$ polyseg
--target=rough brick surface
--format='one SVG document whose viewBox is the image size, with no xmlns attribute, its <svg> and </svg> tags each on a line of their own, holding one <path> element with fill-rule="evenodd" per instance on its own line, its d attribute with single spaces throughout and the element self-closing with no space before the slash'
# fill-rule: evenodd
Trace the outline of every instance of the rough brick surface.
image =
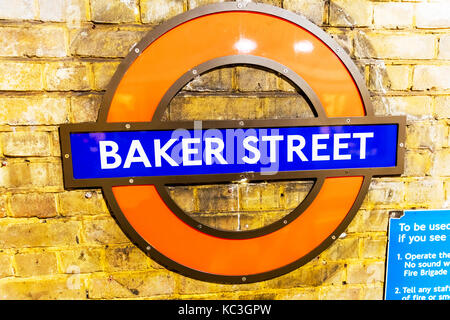
<svg viewBox="0 0 450 320">
<path fill-rule="evenodd" d="M 114 73 L 131 48 L 151 29 L 178 14 L 200 6 L 225 1 L 214 0 L 0 0 L 0 299 L 193 299 L 382 299 L 389 211 L 416 208 L 448 208 L 450 204 L 450 139 L 449 134 L 450 104 L 450 19 L 448 1 L 294 0 L 263 0 L 254 2 L 276 5 L 301 15 L 323 29 L 348 53 L 364 77 L 377 115 L 407 115 L 405 171 L 402 177 L 374 178 L 361 208 L 343 235 L 316 258 L 304 266 L 284 276 L 260 283 L 240 285 L 220 285 L 190 279 L 167 270 L 150 259 L 129 241 L 109 212 L 100 190 L 63 190 L 58 128 L 61 123 L 95 122 L 104 93 Z M 176 96 L 162 120 L 226 120 L 307 118 L 314 116 L 305 100 L 291 85 L 278 75 L 245 66 L 218 69 L 195 78 Z M 313 186 L 313 181 L 290 181 L 263 183 L 241 181 L 225 184 L 168 187 L 169 194 L 184 211 L 199 222 L 216 228 L 232 230 L 250 230 L 278 221 L 303 201 Z"/>
</svg>

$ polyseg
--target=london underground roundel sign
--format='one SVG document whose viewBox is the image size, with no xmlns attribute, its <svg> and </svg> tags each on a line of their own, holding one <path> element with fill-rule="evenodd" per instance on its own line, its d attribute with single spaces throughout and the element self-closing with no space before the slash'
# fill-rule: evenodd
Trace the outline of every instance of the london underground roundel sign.
<svg viewBox="0 0 450 320">
<path fill-rule="evenodd" d="M 89 188 L 100 187 L 116 221 L 131 240 L 152 258 L 167 268 L 193 278 L 222 283 L 246 283 L 266 280 L 289 272 L 311 260 L 331 244 L 347 227 L 363 201 L 373 176 L 402 174 L 403 169 L 405 117 L 375 117 L 363 79 L 347 54 L 321 29 L 293 13 L 267 5 L 230 2 L 201 7 L 178 16 L 149 32 L 130 52 L 119 67 L 106 91 L 96 123 L 68 124 L 60 127 L 65 188 Z M 240 64 L 262 68 L 284 76 L 303 93 L 315 116 L 311 119 L 202 121 L 200 126 L 194 121 L 161 121 L 162 116 L 174 96 L 188 83 L 196 77 L 215 68 Z M 305 200 L 294 210 L 279 221 L 258 229 L 245 231 L 230 231 L 215 229 L 196 221 L 181 210 L 167 193 L 166 185 L 231 182 L 244 179 L 251 181 L 265 181 L 289 179 L 314 179 L 314 185 Z"/>
</svg>

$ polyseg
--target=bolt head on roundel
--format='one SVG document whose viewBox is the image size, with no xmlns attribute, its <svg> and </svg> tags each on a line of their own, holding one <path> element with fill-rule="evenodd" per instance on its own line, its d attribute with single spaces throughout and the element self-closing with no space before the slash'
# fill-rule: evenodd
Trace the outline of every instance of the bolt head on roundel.
<svg viewBox="0 0 450 320">
<path fill-rule="evenodd" d="M 405 117 L 375 117 L 363 79 L 348 55 L 322 30 L 310 22 L 293 13 L 273 6 L 249 3 L 244 6 L 240 2 L 211 5 L 191 10 L 164 23 L 147 34 L 130 52 L 119 67 L 106 91 L 97 123 L 69 124 L 60 127 L 65 188 L 89 188 L 100 187 L 115 219 L 131 241 L 163 266 L 192 278 L 222 283 L 247 283 L 265 280 L 284 274 L 308 262 L 335 241 L 348 225 L 361 205 L 373 176 L 402 174 L 403 168 Z M 288 79 L 305 97 L 315 116 L 311 119 L 203 121 L 199 130 L 194 122 L 161 121 L 162 117 L 170 102 L 182 88 L 196 77 L 216 68 L 236 65 L 253 66 L 277 73 Z M 256 230 L 230 231 L 215 229 L 196 221 L 181 210 L 168 193 L 166 185 L 177 184 L 224 183 L 241 180 L 264 181 L 302 179 L 314 179 L 314 186 L 301 204 L 281 220 Z M 276 146 L 279 170 L 268 175 L 260 171 L 262 165 L 248 160 L 251 146 L 246 139 L 259 145 L 263 140 Z M 246 163 L 232 163 L 225 159 L 228 144 L 224 137 L 238 130 L 252 130 L 255 135 L 243 140 L 247 154 Z M 178 146 L 183 152 L 213 154 L 220 163 L 184 158 L 178 160 L 170 156 L 170 151 Z M 173 137 L 173 132 L 181 128 L 189 134 L 200 133 L 197 151 L 193 150 L 196 140 L 191 139 L 186 143 Z M 212 150 L 213 142 L 223 147 L 223 160 Z M 260 141 L 257 137 L 275 128 L 278 136 L 264 136 Z M 213 129 L 223 140 L 216 137 L 205 138 L 206 132 Z M 201 148 L 209 143 L 209 152 Z M 330 153 L 327 157 L 323 152 L 329 147 Z"/>
</svg>

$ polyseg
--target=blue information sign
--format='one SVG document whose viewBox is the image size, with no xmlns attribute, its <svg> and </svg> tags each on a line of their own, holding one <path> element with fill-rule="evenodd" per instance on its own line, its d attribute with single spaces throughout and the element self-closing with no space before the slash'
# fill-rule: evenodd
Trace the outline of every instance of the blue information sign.
<svg viewBox="0 0 450 320">
<path fill-rule="evenodd" d="M 168 176 L 257 172 L 279 172 L 336 169 L 371 168 L 384 168 L 395 167 L 397 158 L 398 124 L 378 124 L 373 125 L 318 126 L 271 128 L 190 130 L 165 130 L 71 133 L 70 138 L 73 172 L 74 179 Z"/>
<path fill-rule="evenodd" d="M 385 291 L 385 300 L 450 300 L 450 210 L 419 210 L 415 211 L 404 211 L 404 215 L 400 218 L 390 218 Z"/>
</svg>

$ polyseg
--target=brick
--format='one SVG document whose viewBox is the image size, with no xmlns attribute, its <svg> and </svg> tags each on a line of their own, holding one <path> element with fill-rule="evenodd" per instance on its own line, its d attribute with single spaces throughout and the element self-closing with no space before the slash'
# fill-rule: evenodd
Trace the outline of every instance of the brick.
<svg viewBox="0 0 450 320">
<path fill-rule="evenodd" d="M 302 96 L 298 95 L 285 95 L 287 96 L 270 97 L 264 98 L 263 101 L 264 103 L 262 112 L 258 116 L 258 112 L 257 114 L 258 118 L 263 119 L 281 119 L 304 118 L 309 118 L 314 117 L 310 107 L 306 101 Z"/>
<path fill-rule="evenodd" d="M 245 92 L 246 91 L 277 91 L 278 87 L 278 77 L 273 73 L 262 70 L 256 68 L 246 67 L 236 67 L 236 84 L 237 90 Z"/>
<path fill-rule="evenodd" d="M 262 183 L 261 186 L 261 209 L 266 210 L 280 209 L 281 207 L 281 192 L 280 185 L 275 183 L 266 183 Z"/>
<path fill-rule="evenodd" d="M 364 0 L 356 0 L 352 1 L 344 0 L 332 0 L 330 3 L 330 12 L 329 21 L 330 25 L 339 26 L 367 26 L 371 25 L 372 21 L 373 5 L 370 1 Z"/>
<path fill-rule="evenodd" d="M 377 232 L 386 232 L 388 224 L 388 210 L 360 210 L 356 216 L 350 224 L 347 229 L 348 234 L 349 233 Z"/>
<path fill-rule="evenodd" d="M 280 300 L 305 300 L 309 301 L 314 300 L 318 300 L 318 292 L 314 289 L 307 288 L 303 289 L 291 289 L 284 291 L 279 291 L 275 299 Z"/>
<path fill-rule="evenodd" d="M 404 174 L 407 176 L 425 176 L 430 174 L 431 167 L 433 162 L 431 152 L 427 150 L 417 151 L 406 152 L 405 161 L 405 169 Z"/>
<path fill-rule="evenodd" d="M 66 48 L 66 38 L 64 29 L 59 27 L 29 28 L 5 27 L 0 27 L 0 56 L 17 57 L 27 57 L 31 56 L 42 57 L 63 57 L 67 55 Z"/>
<path fill-rule="evenodd" d="M 84 286 L 84 281 L 77 281 L 77 286 L 71 285 L 73 276 L 66 276 L 53 279 L 28 279 L 24 280 L 20 279 L 16 279 L 0 282 L 0 300 L 54 300 L 58 299 L 65 300 L 77 300 L 86 299 L 86 289 Z"/>
<path fill-rule="evenodd" d="M 374 106 L 375 112 L 378 115 L 405 115 L 408 121 L 416 120 L 429 119 L 433 117 L 433 102 L 431 96 L 416 96 L 410 95 L 408 96 L 392 96 L 374 97 L 372 101 Z"/>
<path fill-rule="evenodd" d="M 450 96 L 439 96 L 435 98 L 435 114 L 436 118 L 450 118 Z"/>
<path fill-rule="evenodd" d="M 128 239 L 121 230 L 113 218 L 105 218 L 101 219 L 85 220 L 84 223 L 84 229 L 83 238 L 86 243 L 91 244 L 112 244 L 129 243 Z"/>
<path fill-rule="evenodd" d="M 337 42 L 337 44 L 343 48 L 350 56 L 354 56 L 353 49 L 353 33 L 346 30 L 338 29 L 332 28 L 334 29 L 329 29 L 325 31 Z"/>
<path fill-rule="evenodd" d="M 439 49 L 438 58 L 441 59 L 450 59 L 450 35 L 442 35 L 439 40 Z"/>
<path fill-rule="evenodd" d="M 110 247 L 106 248 L 105 252 L 106 262 L 106 271 L 117 271 L 140 270 L 144 270 L 149 268 L 149 259 L 141 250 L 134 246 L 127 246 L 125 247 Z"/>
<path fill-rule="evenodd" d="M 81 56 L 104 57 L 125 57 L 129 51 L 141 38 L 144 35 L 145 31 L 137 30 L 118 30 L 105 27 L 97 27 L 94 29 L 90 28 L 82 29 L 76 29 L 71 31 L 70 49 L 73 54 Z"/>
<path fill-rule="evenodd" d="M 199 294 L 207 292 L 209 293 L 230 292 L 239 290 L 243 291 L 250 290 L 256 290 L 261 288 L 261 283 L 247 284 L 232 285 L 226 284 L 218 284 L 207 282 L 197 280 L 186 277 L 180 277 L 179 280 L 180 285 L 179 292 L 180 294 L 185 295 Z"/>
<path fill-rule="evenodd" d="M 191 91 L 201 92 L 210 91 L 231 91 L 233 88 L 233 84 L 232 80 L 233 76 L 233 68 L 226 67 L 224 68 L 216 69 L 208 72 L 196 77 L 185 86 L 182 90 Z"/>
<path fill-rule="evenodd" d="M 6 186 L 13 188 L 52 187 L 62 187 L 62 170 L 60 164 L 52 163 L 28 162 L 10 162 L 6 168 L 9 170 L 9 178 Z"/>
<path fill-rule="evenodd" d="M 408 183 L 406 191 L 406 202 L 410 205 L 416 205 L 428 207 L 440 206 L 444 202 L 445 196 L 444 185 L 442 180 L 435 178 L 422 178 L 421 180 L 413 181 Z"/>
<path fill-rule="evenodd" d="M 71 114 L 73 118 L 73 122 L 77 123 L 88 122 L 94 122 L 97 120 L 101 102 L 103 97 L 99 95 L 88 94 L 86 95 L 75 95 L 71 97 Z"/>
<path fill-rule="evenodd" d="M 105 90 L 111 79 L 113 75 L 117 69 L 119 65 L 119 63 L 115 62 L 106 62 L 104 63 L 94 63 L 93 65 L 94 79 L 94 89 L 97 90 Z"/>
<path fill-rule="evenodd" d="M 111 0 L 107 2 L 100 0 L 92 0 L 90 4 L 91 4 L 91 12 L 92 20 L 96 22 L 129 23 L 137 21 L 139 15 L 138 2 L 137 0 L 130 0 L 126 1 L 116 0 Z"/>
<path fill-rule="evenodd" d="M 424 65 L 422 66 L 415 66 L 414 70 L 413 79 L 413 90 L 429 90 L 427 89 L 436 90 L 443 90 L 450 89 L 450 78 L 447 76 L 450 72 L 450 66 L 444 65 Z"/>
<path fill-rule="evenodd" d="M 369 190 L 368 196 L 369 202 L 378 205 L 390 205 L 388 206 L 398 205 L 404 202 L 405 187 L 403 182 L 395 180 L 391 181 L 383 179 L 374 179 L 371 183 Z"/>
<path fill-rule="evenodd" d="M 94 191 L 88 190 L 90 191 L 69 191 L 62 193 L 58 194 L 59 204 L 59 208 L 61 215 L 65 216 L 88 215 L 93 215 L 104 214 L 108 212 L 104 204 L 103 197 L 98 193 Z"/>
<path fill-rule="evenodd" d="M 288 10 L 304 16 L 308 19 L 314 23 L 318 25 L 322 25 L 323 23 L 325 8 L 325 0 L 307 0 L 303 1 L 289 0 L 283 0 L 283 7 Z"/>
<path fill-rule="evenodd" d="M 433 151 L 441 148 L 445 146 L 448 133 L 446 124 L 440 122 L 434 121 L 416 121 L 407 126 L 406 145 L 407 148 L 410 149 L 422 148 L 429 149 Z"/>
<path fill-rule="evenodd" d="M 81 23 L 87 21 L 87 15 L 86 2 L 83 0 L 38 0 L 39 6 L 39 19 L 43 21 L 62 22 L 66 22 L 69 28 L 80 27 Z"/>
<path fill-rule="evenodd" d="M 208 212 L 226 212 L 235 211 L 239 210 L 239 204 L 238 200 L 239 194 L 238 188 L 231 185 L 229 186 L 214 185 L 214 186 L 203 187 L 197 189 L 198 203 L 198 210 L 203 213 Z"/>
<path fill-rule="evenodd" d="M 14 274 L 13 261 L 12 257 L 8 254 L 4 254 L 0 253 L 0 279 L 6 277 L 13 276 Z"/>
<path fill-rule="evenodd" d="M 335 261 L 349 259 L 354 259 L 358 258 L 359 254 L 359 238 L 348 237 L 343 239 L 339 239 L 333 243 L 330 247 L 320 254 L 320 258 L 329 261 Z"/>
<path fill-rule="evenodd" d="M 57 273 L 57 261 L 55 253 L 53 252 L 40 251 L 35 253 L 20 253 L 15 255 L 15 259 L 16 273 L 18 276 L 25 277 L 37 276 L 48 275 Z"/>
<path fill-rule="evenodd" d="M 78 91 L 89 90 L 91 87 L 89 77 L 89 72 L 88 65 L 81 63 L 52 63 L 45 66 L 44 70 L 46 82 L 46 89 L 53 91 Z"/>
<path fill-rule="evenodd" d="M 294 182 L 288 182 L 284 184 L 284 191 L 281 195 L 284 199 L 284 207 L 287 209 L 293 209 L 297 207 L 306 197 L 310 191 L 313 185 L 314 181 L 298 181 Z"/>
<path fill-rule="evenodd" d="M 368 287 L 365 287 L 361 298 L 363 300 L 383 300 L 384 294 L 384 288 L 381 286 L 372 286 Z"/>
<path fill-rule="evenodd" d="M 433 59 L 435 54 L 436 38 L 434 35 L 427 35 L 403 33 L 385 33 L 363 32 L 361 31 L 356 33 L 355 42 L 355 57 L 362 58 L 400 59 Z"/>
<path fill-rule="evenodd" d="M 7 215 L 7 196 L 5 195 L 1 196 L 0 197 L 0 218 L 8 216 Z M 1 182 L 0 185 L 1 187 Z"/>
<path fill-rule="evenodd" d="M 50 136 L 47 132 L 17 131 L 15 132 L 10 132 L 3 134 L 3 151 L 4 155 L 9 156 L 15 157 L 26 156 L 50 156 L 51 154 Z"/>
<path fill-rule="evenodd" d="M 191 212 L 195 211 L 196 208 L 195 203 L 195 199 L 194 190 L 192 187 L 176 186 L 174 187 L 167 187 L 170 195 L 177 205 L 185 212 Z"/>
<path fill-rule="evenodd" d="M 196 7 L 203 6 L 209 4 L 215 3 L 226 2 L 226 0 L 187 0 L 189 10 L 190 10 Z"/>
<path fill-rule="evenodd" d="M 25 97 L 20 96 L 16 97 L 0 97 L 0 124 L 19 125 L 40 125 L 38 124 L 51 125 L 65 123 L 68 121 L 68 102 L 66 98 L 60 97 L 32 96 Z"/>
<path fill-rule="evenodd" d="M 375 90 L 379 91 L 400 90 L 407 90 L 410 86 L 410 76 L 412 72 L 410 67 L 406 65 L 390 65 L 379 64 L 375 65 L 370 65 L 370 77 L 369 88 Z"/>
<path fill-rule="evenodd" d="M 79 271 L 79 273 L 89 273 L 102 271 L 103 269 L 102 261 L 103 257 L 102 250 L 93 248 L 73 248 L 70 250 L 59 251 L 60 265 L 63 273 L 73 273 L 74 270 Z"/>
<path fill-rule="evenodd" d="M 247 211 L 254 211 L 262 209 L 261 200 L 261 193 L 262 185 L 260 184 L 248 183 L 250 184 L 242 184 L 237 186 L 239 194 L 240 210 Z"/>
<path fill-rule="evenodd" d="M 435 159 L 433 167 L 433 175 L 438 176 L 450 176 L 450 150 L 449 148 L 445 148 L 445 149 L 437 151 L 435 154 Z"/>
<path fill-rule="evenodd" d="M 384 3 L 374 3 L 374 24 L 376 27 L 389 28 L 393 28 L 397 29 L 400 28 L 411 27 L 413 23 L 414 13 L 414 5 L 410 3 L 395 3 L 388 2 Z"/>
<path fill-rule="evenodd" d="M 37 14 L 37 9 L 36 4 L 34 0 L 16 0 L 12 6 L 11 2 L 7 0 L 0 0 L 0 19 L 23 20 L 27 20 L 34 19 Z"/>
<path fill-rule="evenodd" d="M 384 258 L 386 255 L 387 239 L 385 238 L 364 238 L 362 239 L 361 252 L 361 257 L 364 259 L 371 259 Z"/>
<path fill-rule="evenodd" d="M 43 87 L 43 83 L 41 75 L 42 73 L 42 68 L 41 64 L 29 62 L 20 62 L 2 61 L 0 64 L 0 90 L 22 91 L 35 90 L 41 90 Z"/>
<path fill-rule="evenodd" d="M 380 282 L 384 282 L 384 273 L 385 269 L 384 260 L 379 262 L 365 263 L 349 264 L 347 270 L 347 278 L 346 282 L 349 284 L 368 284 Z"/>
<path fill-rule="evenodd" d="M 171 273 L 165 272 L 152 272 L 144 272 L 129 274 L 112 274 L 109 276 L 97 277 L 90 279 L 89 297 L 95 299 L 101 298 L 106 299 L 116 298 L 157 297 L 163 295 L 169 295 L 174 293 L 175 285 L 175 280 Z"/>
<path fill-rule="evenodd" d="M 57 215 L 56 206 L 56 202 L 54 194 L 50 193 L 26 193 L 22 194 L 12 194 L 10 199 L 10 203 L 11 213 L 13 217 L 34 217 L 45 218 L 54 217 Z"/>
<path fill-rule="evenodd" d="M 443 1 L 438 3 L 421 3 L 416 5 L 416 26 L 419 28 L 450 28 L 450 17 L 447 12 L 450 12 L 450 3 Z"/>
<path fill-rule="evenodd" d="M 140 0 L 141 12 L 141 18 L 143 23 L 148 23 L 157 24 L 169 19 L 177 15 L 182 13 L 184 10 L 184 0 Z"/>
<path fill-rule="evenodd" d="M 210 215 L 200 214 L 189 214 L 193 219 L 199 222 L 212 228 L 225 230 L 232 231 L 240 231 L 240 222 L 239 224 L 240 215 L 232 212 L 225 212 L 221 214 L 214 213 Z"/>
<path fill-rule="evenodd" d="M 81 223 L 76 221 L 61 221 L 51 222 L 45 220 L 39 223 L 12 223 L 0 225 L 0 248 L 16 248 L 60 246 L 76 245 L 79 240 L 78 235 L 81 228 Z"/>
</svg>

